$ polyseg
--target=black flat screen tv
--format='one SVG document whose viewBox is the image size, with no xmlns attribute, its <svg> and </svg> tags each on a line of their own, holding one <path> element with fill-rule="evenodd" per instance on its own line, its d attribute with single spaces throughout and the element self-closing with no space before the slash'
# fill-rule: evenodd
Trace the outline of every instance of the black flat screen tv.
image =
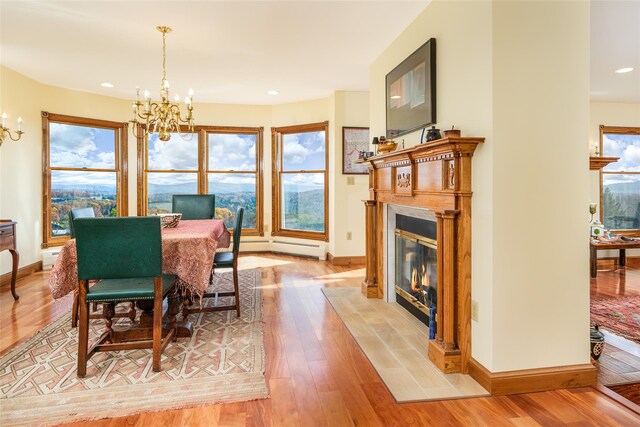
<svg viewBox="0 0 640 427">
<path fill-rule="evenodd" d="M 386 76 L 386 137 L 393 138 L 436 123 L 436 38 L 431 38 L 396 67 Z"/>
</svg>

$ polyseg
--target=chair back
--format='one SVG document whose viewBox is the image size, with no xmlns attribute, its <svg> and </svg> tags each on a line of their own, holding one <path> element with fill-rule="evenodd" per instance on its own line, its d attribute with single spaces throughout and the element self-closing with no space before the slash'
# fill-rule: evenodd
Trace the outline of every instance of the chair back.
<svg viewBox="0 0 640 427">
<path fill-rule="evenodd" d="M 92 218 L 95 217 L 95 213 L 93 207 L 82 208 L 72 209 L 69 213 L 69 223 L 71 238 L 75 238 L 74 227 L 74 220 L 77 218 L 83 218 L 88 217 Z"/>
<path fill-rule="evenodd" d="M 236 223 L 233 232 L 233 253 L 237 255 L 239 251 L 240 242 L 243 217 L 244 208 L 240 207 L 237 211 L 236 216 Z"/>
<path fill-rule="evenodd" d="M 78 275 L 78 280 L 130 278 L 162 276 L 162 253 L 160 217 L 154 216 L 144 217 L 77 218 L 75 223 Z"/>
<path fill-rule="evenodd" d="M 182 215 L 181 219 L 186 220 L 190 220 L 213 219 L 215 215 L 215 195 L 209 194 L 205 195 L 172 195 L 172 213 L 181 213 Z"/>
</svg>

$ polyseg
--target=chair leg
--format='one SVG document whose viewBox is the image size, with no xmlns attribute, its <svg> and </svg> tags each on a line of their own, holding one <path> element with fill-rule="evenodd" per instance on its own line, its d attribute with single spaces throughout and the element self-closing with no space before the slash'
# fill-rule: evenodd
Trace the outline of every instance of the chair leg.
<svg viewBox="0 0 640 427">
<path fill-rule="evenodd" d="M 112 327 L 113 323 L 112 319 L 115 315 L 115 303 L 111 302 L 102 302 L 103 318 L 105 319 L 105 323 L 107 335 L 106 342 L 108 343 L 112 343 L 113 331 Z"/>
<path fill-rule="evenodd" d="M 235 295 L 235 303 L 237 315 L 237 317 L 240 317 L 240 296 L 239 291 L 238 272 L 237 265 L 234 261 L 233 272 L 233 276 Z"/>
<path fill-rule="evenodd" d="M 156 282 L 162 279 L 154 278 L 154 285 L 156 293 L 154 300 L 153 327 L 153 344 L 152 367 L 153 371 L 157 372 L 161 371 L 162 331 L 162 308 L 163 302 L 161 282 L 155 283 Z"/>
<path fill-rule="evenodd" d="M 71 324 L 72 328 L 76 328 L 78 324 L 78 306 L 79 296 L 77 290 L 75 293 L 74 291 L 74 296 L 72 308 L 71 319 Z"/>
<path fill-rule="evenodd" d="M 85 293 L 82 295 L 78 296 L 79 302 L 79 316 L 78 339 L 78 356 L 77 377 L 82 378 L 86 376 L 87 359 L 88 349 L 88 340 L 89 318 L 89 305 L 86 301 Z"/>
</svg>

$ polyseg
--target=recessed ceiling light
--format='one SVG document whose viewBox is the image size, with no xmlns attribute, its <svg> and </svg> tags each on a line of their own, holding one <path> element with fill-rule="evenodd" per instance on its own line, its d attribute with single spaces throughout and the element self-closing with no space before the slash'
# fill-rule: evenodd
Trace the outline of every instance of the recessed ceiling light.
<svg viewBox="0 0 640 427">
<path fill-rule="evenodd" d="M 112 88 L 115 86 L 111 83 L 107 82 L 103 82 L 102 84 L 101 82 L 101 86 L 107 88 Z"/>
<path fill-rule="evenodd" d="M 278 95 L 279 93 L 279 91 L 275 90 L 270 90 L 266 93 L 269 95 Z"/>
<path fill-rule="evenodd" d="M 393 96 L 389 97 L 392 99 L 399 99 L 402 97 L 399 95 L 395 95 Z"/>
<path fill-rule="evenodd" d="M 620 74 L 625 73 L 631 72 L 635 69 L 631 67 L 626 67 L 616 70 L 615 72 Z"/>
</svg>

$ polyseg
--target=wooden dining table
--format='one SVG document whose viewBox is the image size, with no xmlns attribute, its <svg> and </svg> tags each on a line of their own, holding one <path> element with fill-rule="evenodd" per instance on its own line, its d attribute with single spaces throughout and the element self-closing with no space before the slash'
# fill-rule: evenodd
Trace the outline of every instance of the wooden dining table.
<svg viewBox="0 0 640 427">
<path fill-rule="evenodd" d="M 222 220 L 181 220 L 176 227 L 162 229 L 162 245 L 163 273 L 178 275 L 178 294 L 185 305 L 191 303 L 202 296 L 208 288 L 216 249 L 229 247 L 230 241 L 230 234 Z M 78 286 L 76 244 L 74 239 L 69 239 L 62 248 L 51 271 L 49 279 L 49 286 L 54 299 L 59 299 L 76 290 Z M 183 318 L 179 325 L 178 336 L 191 336 L 192 329 L 187 318 L 187 310 L 183 310 Z M 174 302 L 177 298 L 170 298 L 170 302 Z M 147 323 L 142 318 L 140 323 Z M 104 254 L 105 258 L 110 255 Z"/>
</svg>

